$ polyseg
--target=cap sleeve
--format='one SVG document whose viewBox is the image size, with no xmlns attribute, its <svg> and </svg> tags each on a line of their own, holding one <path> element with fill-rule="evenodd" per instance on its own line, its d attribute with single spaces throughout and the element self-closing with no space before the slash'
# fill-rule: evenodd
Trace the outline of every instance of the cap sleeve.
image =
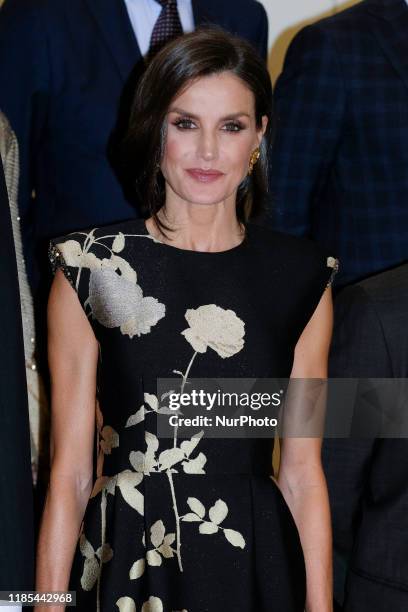
<svg viewBox="0 0 408 612">
<path fill-rule="evenodd" d="M 340 265 L 339 260 L 329 251 L 320 245 L 311 241 L 305 239 L 299 243 L 299 248 L 296 253 L 297 269 L 292 276 L 292 292 L 297 306 L 293 312 L 294 328 L 293 326 L 294 337 L 296 342 L 314 313 L 323 295 L 327 288 L 331 287 L 338 272 Z"/>
<path fill-rule="evenodd" d="M 85 304 L 87 297 L 87 291 L 86 272 L 87 262 L 86 258 L 91 256 L 87 253 L 86 246 L 88 234 L 84 232 L 78 232 L 55 238 L 50 240 L 48 250 L 49 261 L 53 275 L 60 269 L 70 284 L 76 292 L 82 307 L 86 312 Z"/>
<path fill-rule="evenodd" d="M 335 278 L 335 277 L 338 272 L 340 264 L 339 260 L 336 257 L 332 256 L 327 256 L 326 259 L 326 266 L 328 269 L 327 274 L 328 272 L 328 278 L 326 286 L 326 288 L 331 287 Z"/>
</svg>

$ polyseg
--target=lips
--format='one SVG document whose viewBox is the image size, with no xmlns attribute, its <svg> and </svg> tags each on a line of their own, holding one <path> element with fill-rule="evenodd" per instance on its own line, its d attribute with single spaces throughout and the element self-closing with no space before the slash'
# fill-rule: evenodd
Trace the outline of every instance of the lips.
<svg viewBox="0 0 408 612">
<path fill-rule="evenodd" d="M 196 180 L 203 183 L 208 183 L 213 182 L 225 175 L 221 172 L 216 170 L 205 170 L 198 168 L 192 168 L 185 170 L 189 175 Z"/>
</svg>

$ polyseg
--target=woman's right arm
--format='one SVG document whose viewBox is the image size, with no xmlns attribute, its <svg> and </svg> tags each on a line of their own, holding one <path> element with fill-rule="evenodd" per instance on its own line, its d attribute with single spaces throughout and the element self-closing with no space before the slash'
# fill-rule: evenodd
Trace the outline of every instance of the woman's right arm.
<svg viewBox="0 0 408 612">
<path fill-rule="evenodd" d="M 51 473 L 42 518 L 37 551 L 36 591 L 67 591 L 72 563 L 83 517 L 92 488 L 92 466 L 95 420 L 96 378 L 98 356 L 98 344 L 92 329 L 75 292 L 59 268 L 54 277 L 48 303 L 48 355 L 51 379 L 51 432 L 50 445 Z M 36 612 L 61 612 L 65 606 L 36 606 Z"/>
</svg>

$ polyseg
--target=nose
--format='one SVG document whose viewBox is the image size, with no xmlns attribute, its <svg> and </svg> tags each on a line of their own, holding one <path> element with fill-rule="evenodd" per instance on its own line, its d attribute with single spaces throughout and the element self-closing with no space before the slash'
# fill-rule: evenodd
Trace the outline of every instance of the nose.
<svg viewBox="0 0 408 612">
<path fill-rule="evenodd" d="M 197 153 L 198 157 L 205 161 L 211 161 L 218 158 L 218 143 L 217 136 L 212 131 L 208 131 L 202 130 L 198 143 L 198 148 Z"/>
</svg>

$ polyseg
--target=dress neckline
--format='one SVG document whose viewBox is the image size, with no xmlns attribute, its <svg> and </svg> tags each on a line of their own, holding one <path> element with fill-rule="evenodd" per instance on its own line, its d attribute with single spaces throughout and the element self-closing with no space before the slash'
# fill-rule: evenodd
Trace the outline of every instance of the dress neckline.
<svg viewBox="0 0 408 612">
<path fill-rule="evenodd" d="M 142 219 L 142 227 L 145 234 L 151 238 L 154 243 L 161 247 L 169 250 L 169 252 L 180 253 L 200 257 L 211 257 L 231 255 L 241 251 L 248 243 L 248 223 L 244 223 L 245 229 L 245 235 L 243 240 L 237 245 L 229 249 L 218 251 L 204 251 L 189 249 L 185 249 L 165 243 L 156 238 L 151 235 L 147 227 L 145 219 Z"/>
</svg>

